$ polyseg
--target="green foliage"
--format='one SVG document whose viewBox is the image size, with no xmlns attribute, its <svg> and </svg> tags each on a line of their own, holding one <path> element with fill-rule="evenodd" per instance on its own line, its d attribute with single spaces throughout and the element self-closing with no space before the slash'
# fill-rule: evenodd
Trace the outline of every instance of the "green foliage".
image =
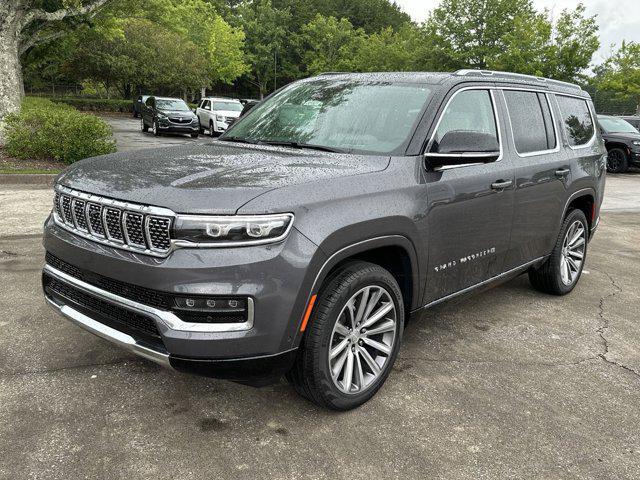
<svg viewBox="0 0 640 480">
<path fill-rule="evenodd" d="M 27 98 L 23 101 L 20 112 L 7 116 L 6 141 L 6 150 L 9 155 L 21 159 L 46 160 L 52 159 L 65 162 L 69 164 L 88 157 L 114 152 L 115 147 L 110 126 L 101 119 L 95 116 L 81 113 L 70 106 L 56 103 L 46 99 L 36 98 Z"/>
<path fill-rule="evenodd" d="M 356 30 L 350 22 L 345 18 L 339 20 L 334 17 L 324 17 L 318 14 L 312 21 L 302 27 L 301 39 L 304 45 L 303 61 L 309 75 L 315 75 L 322 72 L 337 71 L 349 71 L 353 69 L 355 53 L 365 34 L 362 30 Z"/>
<path fill-rule="evenodd" d="M 297 77 L 298 73 L 290 62 L 290 58 L 284 54 L 293 47 L 291 40 L 295 41 L 294 37 L 288 35 L 288 25 L 291 20 L 291 15 L 288 10 L 280 10 L 273 7 L 271 0 L 254 0 L 256 1 L 243 3 L 238 11 L 238 19 L 246 35 L 245 49 L 246 55 L 246 60 L 250 67 L 248 75 L 250 82 L 258 88 L 260 96 L 264 95 L 270 85 L 275 85 L 277 75 L 287 78 Z"/>
<path fill-rule="evenodd" d="M 640 112 L 640 43 L 630 42 L 622 42 L 621 46 L 616 50 L 612 54 L 601 66 L 596 69 L 596 75 L 591 84 L 599 91 L 596 100 L 603 105 L 602 111 L 609 113 L 633 113 Z"/>
<path fill-rule="evenodd" d="M 105 112 L 128 113 L 133 113 L 133 102 L 129 100 L 93 98 L 79 97 L 55 97 L 50 99 L 57 103 L 61 103 L 69 105 L 80 111 Z"/>
</svg>

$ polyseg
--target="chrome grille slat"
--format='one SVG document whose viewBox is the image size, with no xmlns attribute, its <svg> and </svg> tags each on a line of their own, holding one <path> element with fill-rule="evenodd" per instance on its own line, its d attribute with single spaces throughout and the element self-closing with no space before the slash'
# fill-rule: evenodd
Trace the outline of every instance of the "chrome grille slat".
<svg viewBox="0 0 640 480">
<path fill-rule="evenodd" d="M 53 218 L 58 225 L 80 236 L 94 241 L 130 251 L 160 257 L 166 256 L 172 251 L 171 228 L 175 214 L 167 209 L 123 202 L 74 190 L 58 185 L 55 190 Z"/>
<path fill-rule="evenodd" d="M 85 213 L 86 201 L 75 198 L 72 201 L 72 211 L 75 224 L 78 229 L 85 232 L 88 232 L 87 222 Z"/>
<path fill-rule="evenodd" d="M 109 207 L 105 207 L 103 210 L 103 223 L 106 229 L 106 234 L 108 239 L 114 241 L 121 243 L 124 243 L 124 238 L 121 219 L 122 213 L 120 209 Z"/>
</svg>

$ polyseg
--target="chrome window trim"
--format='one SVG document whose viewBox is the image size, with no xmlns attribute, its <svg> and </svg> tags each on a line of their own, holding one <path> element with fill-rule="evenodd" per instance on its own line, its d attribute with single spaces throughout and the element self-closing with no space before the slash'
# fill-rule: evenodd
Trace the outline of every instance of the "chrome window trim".
<svg viewBox="0 0 640 480">
<path fill-rule="evenodd" d="M 567 146 L 572 150 L 579 150 L 583 149 L 592 148 L 597 138 L 597 132 L 598 124 L 590 103 L 588 98 L 586 98 L 579 96 L 561 93 L 552 92 L 555 100 L 556 106 L 558 107 L 558 111 L 562 114 L 562 110 L 560 107 L 557 96 L 563 96 L 571 98 L 576 98 L 585 102 L 589 111 L 593 126 L 593 134 L 589 141 L 583 145 L 573 146 L 569 143 L 569 140 L 567 136 Z M 565 129 L 563 123 L 563 131 Z"/>
<path fill-rule="evenodd" d="M 556 118 L 548 95 L 549 91 L 529 89 L 507 88 L 501 88 L 501 93 L 505 106 L 510 128 L 514 149 L 518 157 L 522 158 L 526 158 L 548 154 L 556 153 L 560 152 L 560 136 L 558 131 Z M 515 91 L 519 91 L 544 94 L 550 112 L 553 125 L 556 145 L 555 148 L 545 150 L 522 153 L 518 152 L 516 144 L 511 115 L 506 98 L 504 94 L 504 90 Z"/>
<path fill-rule="evenodd" d="M 454 156 L 458 158 L 468 156 L 471 158 L 482 158 L 481 153 L 480 155 L 474 154 L 433 154 L 427 153 L 435 140 L 435 136 L 446 112 L 450 105 L 457 95 L 463 92 L 473 90 L 485 90 L 489 92 L 492 104 L 495 119 L 498 138 L 500 149 L 500 153 L 498 159 L 490 163 L 496 163 L 501 161 L 504 156 L 504 149 L 501 126 L 501 121 L 498 110 L 495 95 L 496 86 L 476 86 L 464 87 L 454 92 L 445 105 L 440 114 L 430 138 L 422 154 L 425 158 L 432 155 L 436 156 Z M 471 162 L 466 164 L 456 165 L 450 165 L 433 168 L 433 171 L 441 171 L 485 164 L 481 162 Z M 494 155 L 487 155 L 488 158 Z"/>
<path fill-rule="evenodd" d="M 58 280 L 71 285 L 85 292 L 115 305 L 153 317 L 157 321 L 161 322 L 170 330 L 186 332 L 197 332 L 210 333 L 223 332 L 246 331 L 253 328 L 255 312 L 254 302 L 252 298 L 247 295 L 247 321 L 242 323 L 221 323 L 213 324 L 189 322 L 185 322 L 170 311 L 163 310 L 122 297 L 85 282 L 67 274 L 45 263 L 44 271 Z"/>
</svg>

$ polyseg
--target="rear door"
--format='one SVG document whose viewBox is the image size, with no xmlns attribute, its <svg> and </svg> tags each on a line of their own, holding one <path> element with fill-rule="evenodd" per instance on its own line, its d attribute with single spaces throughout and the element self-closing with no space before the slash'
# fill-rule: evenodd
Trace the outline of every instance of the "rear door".
<svg viewBox="0 0 640 480">
<path fill-rule="evenodd" d="M 514 268 L 548 254 L 551 250 L 558 232 L 557 227 L 567 196 L 568 185 L 571 181 L 570 160 L 565 149 L 561 148 L 561 142 L 557 121 L 558 115 L 553 108 L 553 97 L 544 90 L 505 88 L 502 92 L 502 99 L 505 103 L 509 125 L 508 143 L 507 147 L 511 152 L 516 168 L 515 210 L 510 249 L 506 264 L 507 269 Z"/>
<path fill-rule="evenodd" d="M 428 206 L 427 218 L 428 230 L 428 270 L 425 291 L 425 303 L 433 302 L 495 276 L 501 273 L 509 245 L 514 199 L 514 170 L 511 160 L 504 149 L 505 126 L 500 105 L 496 100 L 496 92 L 492 87 L 464 87 L 448 96 L 427 149 L 428 152 L 448 131 L 469 131 L 495 135 L 500 145 L 501 154 L 497 161 L 426 169 L 426 179 Z"/>
</svg>

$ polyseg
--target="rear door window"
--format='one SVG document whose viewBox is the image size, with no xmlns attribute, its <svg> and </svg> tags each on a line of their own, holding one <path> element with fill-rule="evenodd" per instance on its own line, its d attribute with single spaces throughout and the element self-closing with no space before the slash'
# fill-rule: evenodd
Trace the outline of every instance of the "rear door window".
<svg viewBox="0 0 640 480">
<path fill-rule="evenodd" d="M 556 147 L 556 138 L 549 106 L 546 95 L 542 93 L 527 91 L 505 90 L 504 93 L 510 119 L 516 150 L 521 155 L 536 153 L 551 150 Z"/>
<path fill-rule="evenodd" d="M 595 131 L 594 123 L 589 106 L 586 100 L 579 98 L 560 95 L 556 95 L 562 116 L 562 125 L 567 135 L 570 146 L 575 147 L 585 146 L 593 138 Z"/>
</svg>

